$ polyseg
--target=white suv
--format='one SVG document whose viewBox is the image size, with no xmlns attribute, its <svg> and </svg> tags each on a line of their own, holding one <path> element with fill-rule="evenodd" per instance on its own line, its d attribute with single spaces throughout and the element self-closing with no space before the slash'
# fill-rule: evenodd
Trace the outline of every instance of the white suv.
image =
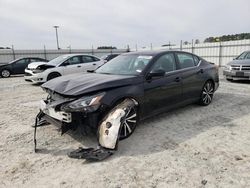
<svg viewBox="0 0 250 188">
<path fill-rule="evenodd" d="M 85 72 L 88 70 L 94 70 L 100 66 L 104 64 L 104 61 L 94 56 L 83 54 L 70 54 L 66 55 L 63 55 L 56 58 L 52 60 L 47 63 L 33 63 L 29 64 L 27 68 L 25 70 L 25 75 L 24 77 L 26 81 L 31 81 L 34 83 L 43 83 L 47 81 L 60 76 L 74 73 Z"/>
</svg>

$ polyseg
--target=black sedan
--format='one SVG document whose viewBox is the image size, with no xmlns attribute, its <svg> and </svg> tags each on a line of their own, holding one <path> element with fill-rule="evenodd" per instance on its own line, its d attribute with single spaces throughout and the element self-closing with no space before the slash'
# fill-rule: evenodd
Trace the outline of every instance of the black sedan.
<svg viewBox="0 0 250 188">
<path fill-rule="evenodd" d="M 24 74 L 25 69 L 28 65 L 29 63 L 36 62 L 48 62 L 48 60 L 42 58 L 34 57 L 27 57 L 23 58 L 20 58 L 6 64 L 0 64 L 0 76 L 4 78 L 10 77 L 10 75 L 20 74 Z"/>
<path fill-rule="evenodd" d="M 36 127 L 45 122 L 60 125 L 63 133 L 70 129 L 74 129 L 79 126 L 84 130 L 98 130 L 98 136 L 99 146 L 97 150 L 92 148 L 78 150 L 70 154 L 71 157 L 102 160 L 104 153 L 108 155 L 116 148 L 119 140 L 129 137 L 135 129 L 138 121 L 172 109 L 178 107 L 193 103 L 198 103 L 204 106 L 210 105 L 214 94 L 219 85 L 218 67 L 195 55 L 190 53 L 179 51 L 149 51 L 147 52 L 135 52 L 123 54 L 108 62 L 99 68 L 95 72 L 89 73 L 75 74 L 54 79 L 42 85 L 42 87 L 48 94 L 47 100 L 42 101 L 41 108 L 36 120 Z"/>
</svg>

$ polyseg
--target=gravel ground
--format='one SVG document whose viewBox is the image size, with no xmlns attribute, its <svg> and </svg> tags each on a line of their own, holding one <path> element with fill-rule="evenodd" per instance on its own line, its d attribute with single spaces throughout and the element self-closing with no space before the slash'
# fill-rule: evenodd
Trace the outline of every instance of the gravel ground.
<svg viewBox="0 0 250 188">
<path fill-rule="evenodd" d="M 47 97 L 39 86 L 35 86 L 25 82 L 22 77 L 13 77 L 8 79 L 0 79 L 0 154 L 1 158 L 0 169 L 0 187 L 250 187 L 250 83 L 227 82 L 222 78 L 212 104 L 206 107 L 201 107 L 197 105 L 191 105 L 150 119 L 141 123 L 131 137 L 119 143 L 119 150 L 110 158 L 102 162 L 90 163 L 83 160 L 71 159 L 66 156 L 67 152 L 80 146 L 96 146 L 96 138 L 92 136 L 83 136 L 73 132 L 61 136 L 55 125 L 38 128 L 38 147 L 43 148 L 37 155 L 33 151 L 33 125 L 35 116 L 38 111 L 39 99 Z"/>
</svg>

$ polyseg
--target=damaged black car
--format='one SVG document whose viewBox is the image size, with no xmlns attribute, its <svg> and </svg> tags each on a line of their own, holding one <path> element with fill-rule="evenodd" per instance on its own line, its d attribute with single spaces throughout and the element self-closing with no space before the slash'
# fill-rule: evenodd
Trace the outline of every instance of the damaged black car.
<svg viewBox="0 0 250 188">
<path fill-rule="evenodd" d="M 47 99 L 42 101 L 39 113 L 36 118 L 34 141 L 36 150 L 36 135 L 37 127 L 47 123 L 55 124 L 60 126 L 63 134 L 71 129 L 75 130 L 78 126 L 85 130 L 91 130 L 95 131 L 98 139 L 98 144 L 97 148 L 80 148 L 68 154 L 74 158 L 83 158 L 89 160 L 102 160 L 113 154 L 117 149 L 119 140 L 129 137 L 134 131 L 139 121 L 144 119 L 166 111 L 193 103 L 198 103 L 204 106 L 209 105 L 212 101 L 214 93 L 219 85 L 218 67 L 215 65 L 193 54 L 180 51 L 146 51 L 142 52 L 134 52 L 123 54 L 105 64 L 94 71 L 64 76 L 54 79 L 42 85 L 42 87 L 48 94 Z"/>
</svg>

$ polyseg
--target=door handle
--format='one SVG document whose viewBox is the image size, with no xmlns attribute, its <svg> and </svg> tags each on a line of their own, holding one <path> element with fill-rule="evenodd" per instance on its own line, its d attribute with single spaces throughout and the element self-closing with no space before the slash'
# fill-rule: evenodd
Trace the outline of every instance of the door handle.
<svg viewBox="0 0 250 188">
<path fill-rule="evenodd" d="M 175 80 L 175 82 L 180 82 L 181 81 L 181 77 L 176 77 Z"/>
<path fill-rule="evenodd" d="M 82 66 L 78 65 L 77 68 L 80 68 Z"/>
<path fill-rule="evenodd" d="M 92 65 L 96 65 L 94 62 Z"/>
</svg>

